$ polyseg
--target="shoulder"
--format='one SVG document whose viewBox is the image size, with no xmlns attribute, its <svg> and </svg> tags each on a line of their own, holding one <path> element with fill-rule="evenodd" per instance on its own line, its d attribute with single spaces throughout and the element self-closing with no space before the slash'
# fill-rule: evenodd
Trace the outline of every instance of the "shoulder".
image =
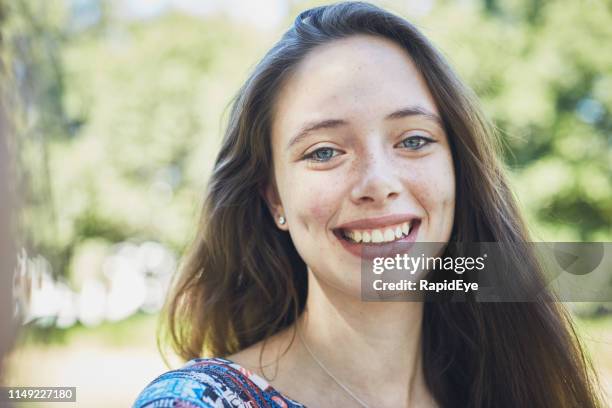
<svg viewBox="0 0 612 408">
<path fill-rule="evenodd" d="M 158 377 L 146 386 L 136 399 L 133 408 L 153 408 L 182 406 L 186 408 L 235 407 L 241 407 L 239 384 L 232 381 L 231 367 L 228 365 L 228 361 L 218 358 L 209 359 L 194 359 L 179 369 L 166 372 Z"/>
<path fill-rule="evenodd" d="M 260 384 L 260 378 L 229 360 L 218 358 L 196 359 L 190 361 L 182 368 L 164 373 L 147 385 L 137 398 L 132 408 L 153 408 L 172 407 L 195 408 L 226 408 L 275 407 L 279 397 L 274 393 L 266 392 L 269 384 Z"/>
</svg>

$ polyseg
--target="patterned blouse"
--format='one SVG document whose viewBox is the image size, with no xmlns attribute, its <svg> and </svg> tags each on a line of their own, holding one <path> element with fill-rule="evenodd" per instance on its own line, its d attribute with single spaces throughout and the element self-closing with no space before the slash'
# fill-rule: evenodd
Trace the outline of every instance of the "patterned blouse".
<svg viewBox="0 0 612 408">
<path fill-rule="evenodd" d="M 190 360 L 184 367 L 163 374 L 151 382 L 139 395 L 132 408 L 251 408 L 305 408 L 305 406 L 279 393 L 264 379 L 258 375 L 227 359 L 217 358 L 204 359 L 204 358 Z"/>
</svg>

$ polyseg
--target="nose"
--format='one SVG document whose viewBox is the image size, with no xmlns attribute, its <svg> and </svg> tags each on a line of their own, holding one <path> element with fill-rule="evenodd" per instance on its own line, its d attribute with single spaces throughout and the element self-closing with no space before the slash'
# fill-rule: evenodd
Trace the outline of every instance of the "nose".
<svg viewBox="0 0 612 408">
<path fill-rule="evenodd" d="M 402 185 L 397 173 L 397 169 L 393 165 L 393 161 L 381 152 L 371 152 L 357 164 L 357 181 L 351 191 L 351 200 L 357 204 L 384 204 L 398 197 L 401 191 Z"/>
</svg>

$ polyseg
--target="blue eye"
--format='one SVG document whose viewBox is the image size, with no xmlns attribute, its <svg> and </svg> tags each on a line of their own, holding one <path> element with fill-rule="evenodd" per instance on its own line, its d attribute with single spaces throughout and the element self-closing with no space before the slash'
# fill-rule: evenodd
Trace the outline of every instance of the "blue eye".
<svg viewBox="0 0 612 408">
<path fill-rule="evenodd" d="M 406 138 L 399 143 L 400 146 L 415 151 L 420 149 L 429 144 L 434 142 L 434 140 L 423 136 L 415 135 L 414 136 L 410 136 Z"/>
<path fill-rule="evenodd" d="M 328 147 L 322 147 L 305 156 L 304 158 L 309 159 L 316 162 L 326 162 L 338 155 L 338 151 L 336 149 Z"/>
</svg>

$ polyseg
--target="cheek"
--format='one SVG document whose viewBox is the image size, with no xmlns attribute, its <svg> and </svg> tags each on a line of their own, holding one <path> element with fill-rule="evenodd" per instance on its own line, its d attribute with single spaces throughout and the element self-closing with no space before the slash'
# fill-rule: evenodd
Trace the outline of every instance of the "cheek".
<svg viewBox="0 0 612 408">
<path fill-rule="evenodd" d="M 437 171 L 431 183 L 432 197 L 432 201 L 440 204 L 438 205 L 450 206 L 454 206 L 455 192 L 455 182 L 453 170 L 451 166 Z"/>
<path fill-rule="evenodd" d="M 328 220 L 333 210 L 330 205 L 323 200 L 313 200 L 306 209 L 306 215 L 314 221 L 319 223 L 323 223 Z"/>
<path fill-rule="evenodd" d="M 410 187 L 411 192 L 427 212 L 454 211 L 455 193 L 455 177 L 451 157 L 445 153 L 420 160 L 418 167 L 417 165 L 408 170 Z"/>
<path fill-rule="evenodd" d="M 324 226 L 328 224 L 338 209 L 345 191 L 346 186 L 338 179 L 328 172 L 321 172 L 317 174 L 309 174 L 308 177 L 299 177 L 299 182 L 292 183 L 293 187 L 288 196 L 291 202 L 291 207 L 296 217 L 305 228 L 309 229 L 316 226 Z"/>
</svg>

